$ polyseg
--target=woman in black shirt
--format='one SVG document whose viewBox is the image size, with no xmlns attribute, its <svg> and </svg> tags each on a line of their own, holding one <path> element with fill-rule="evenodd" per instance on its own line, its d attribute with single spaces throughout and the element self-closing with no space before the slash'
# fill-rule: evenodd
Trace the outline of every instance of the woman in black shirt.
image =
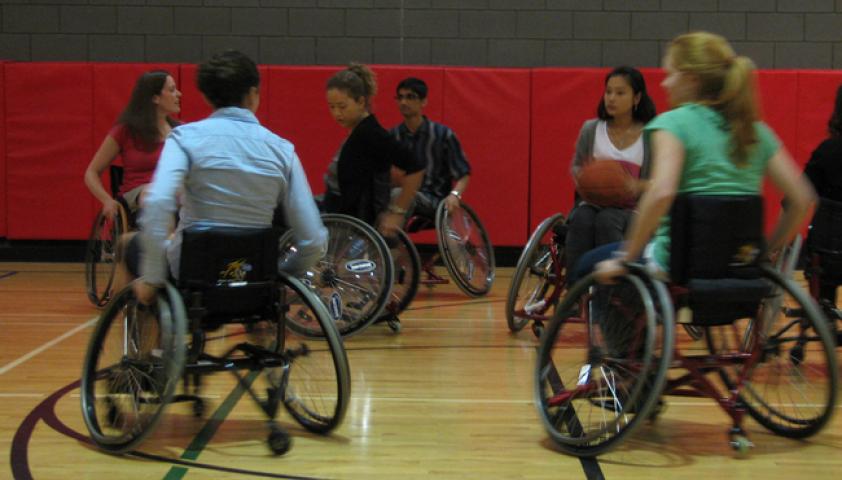
<svg viewBox="0 0 842 480">
<path fill-rule="evenodd" d="M 384 236 L 391 237 L 401 225 L 423 178 L 425 165 L 421 164 L 410 150 L 404 148 L 381 126 L 371 111 L 371 102 L 376 92 L 376 82 L 373 72 L 366 66 L 352 63 L 348 68 L 336 73 L 327 83 L 327 100 L 331 114 L 338 123 L 350 131 L 330 167 L 326 176 L 327 191 L 325 195 L 324 207 L 327 212 L 351 215 L 378 227 Z M 390 170 L 393 165 L 407 173 L 400 179 L 401 194 L 390 204 Z"/>
</svg>

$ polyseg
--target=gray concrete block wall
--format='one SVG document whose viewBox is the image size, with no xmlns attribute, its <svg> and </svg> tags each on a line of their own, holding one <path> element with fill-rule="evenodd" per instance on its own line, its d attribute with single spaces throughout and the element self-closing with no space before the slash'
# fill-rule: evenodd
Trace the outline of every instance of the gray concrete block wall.
<svg viewBox="0 0 842 480">
<path fill-rule="evenodd" d="M 712 30 L 729 38 L 740 53 L 748 55 L 762 68 L 842 68 L 842 0 L 0 0 L 0 59 L 28 61 L 137 61 L 198 62 L 218 49 L 241 48 L 262 64 L 344 64 L 351 60 L 381 63 L 521 67 L 560 66 L 610 66 L 622 63 L 658 67 L 667 41 L 678 33 L 700 29 Z"/>
</svg>

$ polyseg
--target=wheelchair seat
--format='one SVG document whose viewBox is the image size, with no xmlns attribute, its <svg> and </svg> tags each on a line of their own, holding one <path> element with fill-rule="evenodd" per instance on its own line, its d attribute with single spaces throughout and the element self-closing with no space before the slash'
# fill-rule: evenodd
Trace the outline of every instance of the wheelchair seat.
<svg viewBox="0 0 842 480">
<path fill-rule="evenodd" d="M 677 197 L 672 208 L 670 233 L 671 237 L 670 272 L 671 280 L 678 290 L 686 289 L 686 295 L 680 296 L 679 306 L 688 306 L 693 312 L 693 323 L 701 325 L 719 325 L 729 323 L 735 319 L 753 315 L 762 299 L 769 294 L 771 286 L 762 276 L 759 264 L 765 253 L 765 241 L 763 233 L 763 199 L 754 195 L 692 195 L 684 194 Z"/>
<path fill-rule="evenodd" d="M 277 273 L 279 230 L 274 228 L 259 228 L 251 229 L 220 227 L 191 227 L 183 232 L 182 247 L 177 285 L 187 305 L 190 318 L 199 315 L 207 326 L 212 328 L 220 323 L 235 322 L 239 323 L 274 317 L 273 310 L 277 296 Z"/>
</svg>

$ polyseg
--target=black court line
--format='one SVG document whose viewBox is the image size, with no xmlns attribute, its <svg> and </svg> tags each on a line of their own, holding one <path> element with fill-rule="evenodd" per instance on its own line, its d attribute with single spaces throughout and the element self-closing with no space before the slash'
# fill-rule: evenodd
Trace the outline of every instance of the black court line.
<svg viewBox="0 0 842 480">
<path fill-rule="evenodd" d="M 579 457 L 585 475 L 588 480 L 604 480 L 605 478 L 596 457 Z M 577 435 L 582 433 L 582 428 L 575 411 L 571 406 L 562 413 L 560 420 L 567 424 L 567 428 L 571 435 Z M 556 394 L 565 388 L 555 366 L 552 363 L 548 366 L 550 369 L 547 374 L 547 380 L 550 384 Z"/>
<path fill-rule="evenodd" d="M 0 273 L 0 280 L 10 277 L 18 273 L 17 271 L 6 271 L 8 272 Z"/>
<path fill-rule="evenodd" d="M 14 480 L 34 480 L 32 474 L 28 460 L 29 445 L 33 432 L 39 421 L 43 420 L 45 424 L 57 432 L 69 438 L 88 446 L 95 447 L 93 442 L 89 437 L 74 430 L 62 422 L 55 413 L 55 407 L 58 401 L 68 393 L 80 386 L 80 379 L 55 392 L 35 407 L 22 422 L 15 434 L 10 451 L 10 466 Z M 149 460 L 191 468 L 247 475 L 265 478 L 275 478 L 297 480 L 325 480 L 319 477 L 306 477 L 234 468 L 165 457 L 138 451 L 126 453 L 126 456 Z"/>
</svg>

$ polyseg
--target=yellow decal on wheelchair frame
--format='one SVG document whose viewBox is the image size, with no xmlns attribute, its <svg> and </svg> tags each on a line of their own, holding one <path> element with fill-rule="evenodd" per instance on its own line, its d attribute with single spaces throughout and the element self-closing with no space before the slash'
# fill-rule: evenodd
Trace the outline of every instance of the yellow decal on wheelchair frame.
<svg viewBox="0 0 842 480">
<path fill-rule="evenodd" d="M 748 243 L 740 246 L 732 258 L 732 262 L 731 265 L 744 265 L 753 263 L 757 258 L 760 252 L 760 250 L 755 243 Z"/>
<path fill-rule="evenodd" d="M 240 281 L 244 280 L 248 272 L 252 270 L 252 265 L 246 262 L 246 259 L 242 258 L 229 262 L 227 266 L 220 273 L 219 280 L 225 280 Z"/>
</svg>

